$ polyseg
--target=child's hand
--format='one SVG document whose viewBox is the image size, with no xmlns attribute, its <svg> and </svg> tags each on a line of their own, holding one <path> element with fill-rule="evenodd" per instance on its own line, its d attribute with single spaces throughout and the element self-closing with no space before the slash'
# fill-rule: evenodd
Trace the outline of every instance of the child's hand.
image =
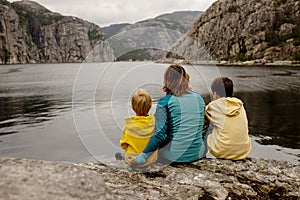
<svg viewBox="0 0 300 200">
<path fill-rule="evenodd" d="M 136 165 L 136 156 L 127 156 L 126 159 L 127 163 L 131 165 Z"/>
</svg>

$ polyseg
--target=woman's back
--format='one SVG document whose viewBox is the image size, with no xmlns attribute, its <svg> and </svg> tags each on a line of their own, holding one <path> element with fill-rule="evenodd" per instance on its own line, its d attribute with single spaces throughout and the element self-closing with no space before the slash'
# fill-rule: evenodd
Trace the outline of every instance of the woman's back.
<svg viewBox="0 0 300 200">
<path fill-rule="evenodd" d="M 166 134 L 165 143 L 160 147 L 160 154 L 168 160 L 172 162 L 190 162 L 201 158 L 206 155 L 205 148 L 201 132 L 202 132 L 202 129 L 204 117 L 204 112 L 205 104 L 203 98 L 198 94 L 192 91 L 191 93 L 183 95 L 179 97 L 169 94 L 162 98 L 158 103 L 157 109 L 156 128 L 156 133 Z"/>
</svg>

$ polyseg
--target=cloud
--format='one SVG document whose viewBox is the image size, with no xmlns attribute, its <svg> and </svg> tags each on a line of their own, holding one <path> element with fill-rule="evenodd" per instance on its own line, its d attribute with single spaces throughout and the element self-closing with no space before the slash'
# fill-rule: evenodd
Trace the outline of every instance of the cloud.
<svg viewBox="0 0 300 200">
<path fill-rule="evenodd" d="M 78 17 L 95 23 L 101 26 L 105 26 L 110 24 L 127 22 L 132 23 L 142 20 L 155 17 L 161 14 L 168 13 L 181 10 L 194 10 L 205 11 L 215 0 L 182 0 L 178 1 L 170 0 L 105 0 L 84 0 L 86 1 L 78 0 L 63 0 L 65 1 L 57 0 L 35 0 L 39 3 L 47 8 L 52 11 L 61 13 L 63 15 L 70 15 Z"/>
</svg>

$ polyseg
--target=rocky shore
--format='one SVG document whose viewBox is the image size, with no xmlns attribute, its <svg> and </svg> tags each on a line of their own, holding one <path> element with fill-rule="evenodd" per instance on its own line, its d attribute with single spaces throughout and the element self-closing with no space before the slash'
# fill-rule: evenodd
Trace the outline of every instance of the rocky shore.
<svg viewBox="0 0 300 200">
<path fill-rule="evenodd" d="M 249 158 L 242 161 L 235 161 L 215 159 L 204 159 L 187 165 L 169 166 L 156 165 L 143 170 L 131 168 L 121 161 L 108 162 L 104 163 L 99 162 L 89 163 L 71 163 L 23 159 L 15 158 L 0 158 L 0 199 L 296 199 L 300 199 L 300 165 L 282 161 L 268 160 L 260 158 Z"/>
<path fill-rule="evenodd" d="M 298 67 L 300 67 L 300 62 L 296 61 L 289 61 L 287 60 L 270 62 L 262 59 L 258 60 L 252 60 L 241 62 L 243 61 L 230 61 L 224 60 L 220 61 L 208 60 L 197 60 L 199 61 L 191 60 L 180 59 L 170 58 L 166 58 L 164 59 L 160 59 L 155 61 L 155 63 L 173 64 L 192 65 L 206 65 L 225 66 L 275 66 L 273 67 L 279 66 Z"/>
</svg>

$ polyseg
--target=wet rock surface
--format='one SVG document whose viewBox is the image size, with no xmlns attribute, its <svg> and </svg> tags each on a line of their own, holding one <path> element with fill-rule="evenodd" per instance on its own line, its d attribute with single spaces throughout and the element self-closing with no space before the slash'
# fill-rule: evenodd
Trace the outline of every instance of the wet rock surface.
<svg viewBox="0 0 300 200">
<path fill-rule="evenodd" d="M 0 199 L 118 199 L 300 199 L 300 165 L 281 161 L 270 160 L 258 158 L 251 158 L 241 161 L 236 161 L 213 159 L 204 159 L 187 165 L 166 166 L 158 164 L 144 169 L 135 169 L 130 167 L 121 161 L 116 161 L 103 163 L 99 162 L 89 163 L 67 163 L 9 158 L 0 158 Z"/>
</svg>

